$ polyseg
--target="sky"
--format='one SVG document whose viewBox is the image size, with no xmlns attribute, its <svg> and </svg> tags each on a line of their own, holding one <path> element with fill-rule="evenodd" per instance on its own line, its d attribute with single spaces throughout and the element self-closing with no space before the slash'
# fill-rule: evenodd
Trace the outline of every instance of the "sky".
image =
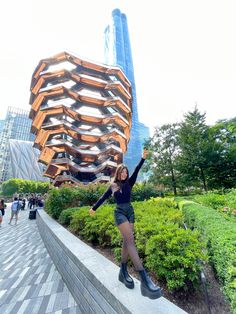
<svg viewBox="0 0 236 314">
<path fill-rule="evenodd" d="M 196 104 L 201 113 L 206 113 L 206 121 L 210 126 L 220 119 L 229 119 L 236 116 L 236 47 L 235 43 L 236 31 L 236 2 L 228 0 L 147 0 L 143 1 L 127 0 L 76 0 L 9 0 L 0 2 L 0 12 L 1 45 L 0 56 L 0 103 L 0 119 L 4 119 L 8 105 L 30 110 L 29 102 L 31 77 L 34 70 L 41 59 L 51 57 L 60 52 L 67 51 L 96 62 L 104 62 L 104 29 L 110 21 L 112 9 L 118 8 L 127 15 L 134 66 L 138 106 L 139 120 L 149 126 L 152 132 L 155 126 L 160 126 L 167 123 L 180 122 L 186 113 L 194 110 Z"/>
</svg>

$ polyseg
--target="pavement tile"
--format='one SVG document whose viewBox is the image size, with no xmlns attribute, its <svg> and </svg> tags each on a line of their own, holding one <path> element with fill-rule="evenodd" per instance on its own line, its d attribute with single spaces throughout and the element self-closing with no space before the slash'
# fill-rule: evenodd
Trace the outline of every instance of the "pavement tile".
<svg viewBox="0 0 236 314">
<path fill-rule="evenodd" d="M 28 210 L 20 212 L 19 222 L 17 226 L 8 224 L 10 213 L 10 208 L 8 205 L 0 231 L 0 245 L 1 249 L 0 264 L 2 271 L 0 275 L 0 314 L 32 314 L 36 313 L 41 314 L 47 313 L 62 314 L 81 313 L 74 299 L 70 293 L 53 263 L 42 240 L 37 228 L 36 221 L 28 219 Z"/>
</svg>

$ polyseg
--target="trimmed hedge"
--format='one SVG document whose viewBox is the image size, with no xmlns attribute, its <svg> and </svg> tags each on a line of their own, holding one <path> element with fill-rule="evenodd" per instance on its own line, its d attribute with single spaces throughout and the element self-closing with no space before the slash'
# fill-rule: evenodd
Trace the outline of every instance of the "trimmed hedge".
<svg viewBox="0 0 236 314">
<path fill-rule="evenodd" d="M 231 220 L 236 222 L 236 190 L 234 189 L 233 189 L 229 192 L 225 194 L 221 194 L 210 192 L 207 193 L 202 195 L 197 195 L 192 198 L 193 200 L 202 205 L 213 208 L 217 210 L 222 213 L 226 219 Z"/>
<path fill-rule="evenodd" d="M 145 265 L 161 279 L 165 280 L 170 291 L 172 290 L 189 287 L 189 282 L 197 286 L 199 279 L 199 272 L 202 267 L 198 262 L 199 259 L 206 260 L 206 255 L 202 252 L 206 251 L 204 243 L 200 240 L 199 232 L 184 229 L 183 224 L 184 218 L 181 210 L 177 209 L 177 205 L 173 200 L 157 198 L 144 202 L 137 202 L 133 203 L 136 215 L 135 231 L 136 243 L 139 252 L 143 259 Z M 114 205 L 103 205 L 96 211 L 96 215 L 91 217 L 88 213 L 89 207 L 80 207 L 78 211 L 68 210 L 66 215 L 71 218 L 69 228 L 81 237 L 94 243 L 98 243 L 102 246 L 108 246 L 114 249 L 116 257 L 120 258 L 120 249 L 122 242 L 119 230 L 114 224 L 113 211 L 114 213 Z M 63 220 L 63 211 L 58 219 Z"/>
<path fill-rule="evenodd" d="M 206 238 L 211 262 L 215 269 L 219 278 L 220 282 L 223 286 L 223 290 L 230 301 L 233 313 L 236 313 L 236 222 L 226 220 L 219 212 L 211 208 L 200 205 L 190 201 L 180 201 L 179 206 L 183 211 L 186 218 L 186 221 L 190 227 L 193 227 L 200 231 L 204 236 Z"/>
<path fill-rule="evenodd" d="M 195 195 L 193 198 L 193 200 L 205 206 L 210 207 L 214 209 L 219 209 L 225 206 L 225 195 L 219 194 L 218 193 L 208 192 L 208 193 L 200 195 Z"/>
</svg>

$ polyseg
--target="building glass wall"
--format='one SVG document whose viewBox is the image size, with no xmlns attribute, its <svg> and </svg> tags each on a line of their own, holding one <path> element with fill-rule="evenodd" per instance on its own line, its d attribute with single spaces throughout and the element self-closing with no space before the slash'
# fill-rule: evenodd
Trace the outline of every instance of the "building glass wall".
<svg viewBox="0 0 236 314">
<path fill-rule="evenodd" d="M 2 133 L 4 126 L 4 124 L 5 120 L 0 120 L 0 138 Z"/>
<path fill-rule="evenodd" d="M 139 129 L 140 139 L 142 146 L 144 145 L 145 141 L 149 139 L 150 137 L 150 133 L 149 128 L 142 123 L 139 122 Z"/>
<path fill-rule="evenodd" d="M 34 135 L 30 133 L 31 123 L 33 122 L 29 118 L 29 111 L 18 108 L 8 107 L 6 117 L 2 130 L 0 138 L 0 180 L 5 181 L 12 177 L 12 171 L 10 159 L 9 146 L 9 140 L 14 139 L 28 141 L 34 141 Z"/>
<path fill-rule="evenodd" d="M 126 15 L 122 13 L 119 9 L 115 9 L 112 13 L 112 19 L 111 23 L 107 26 L 104 33 L 105 35 L 105 42 L 104 46 L 105 56 L 105 62 L 108 64 L 117 66 L 121 67 L 126 75 L 130 81 L 132 86 L 132 119 L 131 138 L 128 146 L 128 150 L 125 156 L 124 160 L 128 167 L 131 172 L 133 171 L 136 165 L 140 159 L 142 151 L 142 146 L 140 133 L 139 126 L 138 110 L 137 106 L 136 89 L 133 64 L 131 47 L 129 35 L 128 25 Z"/>
</svg>

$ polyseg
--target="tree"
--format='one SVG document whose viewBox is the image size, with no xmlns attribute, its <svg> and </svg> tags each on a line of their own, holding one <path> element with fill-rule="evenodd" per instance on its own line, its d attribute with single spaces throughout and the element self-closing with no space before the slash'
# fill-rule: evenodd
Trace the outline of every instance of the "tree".
<svg viewBox="0 0 236 314">
<path fill-rule="evenodd" d="M 215 142 L 214 153 L 215 151 L 215 156 L 209 169 L 209 176 L 210 178 L 209 183 L 211 188 L 230 188 L 235 187 L 236 183 L 236 118 L 229 120 L 221 120 L 217 122 L 214 126 L 210 127 L 210 135 Z"/>
<path fill-rule="evenodd" d="M 208 167 L 209 161 L 209 157 L 212 149 L 211 142 L 209 142 L 209 138 L 208 127 L 205 122 L 205 113 L 201 114 L 196 106 L 193 112 L 189 112 L 183 117 L 185 117 L 184 121 L 180 125 L 178 136 L 178 142 L 180 149 L 180 154 L 178 158 L 178 165 L 179 169 L 185 176 L 186 184 L 190 185 L 198 185 L 200 180 L 205 191 L 207 191 L 207 183 L 206 170 Z"/>
<path fill-rule="evenodd" d="M 3 195 L 7 196 L 11 196 L 15 193 L 45 193 L 48 191 L 50 184 L 49 182 L 35 181 L 19 179 L 15 178 L 16 179 L 10 179 L 7 181 L 3 182 L 2 187 L 2 191 Z"/>
<path fill-rule="evenodd" d="M 144 166 L 144 171 L 150 174 L 149 181 L 158 184 L 162 184 L 172 189 L 176 196 L 177 188 L 184 189 L 194 187 L 200 187 L 206 190 L 216 188 L 230 188 L 235 187 L 236 183 L 236 118 L 229 120 L 221 120 L 213 126 L 207 126 L 205 120 L 205 113 L 202 115 L 196 106 L 193 111 L 186 114 L 183 121 L 179 124 L 167 124 L 155 129 L 154 136 L 145 144 L 149 147 L 150 155 Z"/>
<path fill-rule="evenodd" d="M 7 181 L 3 182 L 2 187 L 2 192 L 4 196 L 11 196 L 15 193 L 18 192 L 20 184 L 19 186 L 19 180 L 17 179 L 10 179 Z"/>
<path fill-rule="evenodd" d="M 177 144 L 178 124 L 166 124 L 158 128 L 156 128 L 153 136 L 146 144 L 150 151 L 150 154 L 144 167 L 144 171 L 149 172 L 150 176 L 149 181 L 150 181 L 156 184 L 163 184 L 169 187 L 173 190 L 174 195 L 178 194 L 177 193 L 177 186 L 175 166 L 178 149 Z"/>
</svg>

